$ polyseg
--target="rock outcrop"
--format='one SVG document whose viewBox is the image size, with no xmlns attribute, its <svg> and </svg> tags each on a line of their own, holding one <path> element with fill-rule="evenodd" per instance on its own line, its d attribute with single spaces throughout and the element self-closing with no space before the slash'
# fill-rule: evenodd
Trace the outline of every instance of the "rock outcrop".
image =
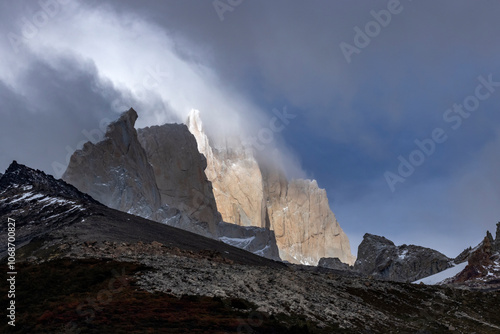
<svg viewBox="0 0 500 334">
<path fill-rule="evenodd" d="M 464 270 L 454 277 L 451 283 L 463 283 L 467 281 L 481 277 L 488 276 L 489 272 L 488 268 L 495 264 L 491 258 L 493 254 L 492 244 L 488 234 L 484 239 L 480 245 L 476 250 L 472 252 L 468 259 L 468 264 Z"/>
<path fill-rule="evenodd" d="M 488 230 L 483 241 L 473 248 L 470 247 L 463 251 L 453 262 L 460 263 L 467 261 L 467 264 L 463 270 L 454 276 L 443 281 L 439 284 L 451 284 L 474 289 L 482 289 L 489 290 L 500 289 L 500 249 L 497 248 L 500 241 L 500 222 L 497 225 L 496 239 L 493 239 L 492 235 Z"/>
<path fill-rule="evenodd" d="M 204 172 L 208 160 L 198 151 L 196 139 L 183 124 L 168 124 L 135 130 L 134 125 L 138 114 L 131 108 L 109 126 L 104 140 L 96 144 L 86 143 L 82 149 L 74 153 L 63 179 L 110 207 L 215 239 L 226 240 L 224 233 L 230 231 L 232 239 L 243 239 L 247 238 L 247 242 L 240 244 L 241 248 L 272 259 L 279 259 L 276 249 L 276 241 L 272 232 L 264 229 L 248 229 L 236 225 L 231 229 L 222 227 L 221 216 L 218 212 L 211 183 Z M 252 240 L 248 239 L 250 233 L 254 233 Z"/>
<path fill-rule="evenodd" d="M 437 273 L 451 267 L 452 259 L 437 251 L 419 246 L 411 245 L 405 245 L 397 246 L 391 241 L 383 237 L 370 234 L 365 234 L 363 240 L 358 249 L 358 256 L 355 264 L 354 269 L 365 275 L 370 275 L 378 278 L 402 282 L 412 282 L 417 280 Z"/>
<path fill-rule="evenodd" d="M 341 228 L 329 206 L 326 190 L 319 188 L 316 181 L 299 179 L 287 181 L 283 173 L 276 170 L 265 169 L 264 185 L 267 205 L 266 217 L 269 221 L 270 228 L 275 231 L 281 258 L 293 263 L 297 262 L 310 265 L 317 265 L 320 258 L 339 258 L 342 262 L 352 265 L 355 260 L 351 253 L 349 241 L 346 235 Z"/>
<path fill-rule="evenodd" d="M 149 162 L 152 167 L 162 204 L 177 208 L 195 220 L 201 222 L 206 222 L 210 228 L 212 233 L 215 233 L 217 223 L 221 220 L 213 194 L 211 182 L 207 178 L 204 172 L 206 165 L 206 159 L 198 152 L 196 140 L 184 124 L 165 124 L 161 126 L 154 126 L 138 130 L 138 139 L 145 151 Z"/>
<path fill-rule="evenodd" d="M 198 111 L 194 110 L 189 115 L 186 124 L 197 140 L 198 148 L 207 158 L 207 176 L 213 185 L 216 203 L 224 221 L 244 226 L 253 226 L 269 228 L 275 232 L 281 259 L 289 262 L 316 265 L 321 257 L 337 257 L 342 261 L 352 265 L 356 258 L 351 254 L 349 240 L 341 228 L 329 206 L 325 190 L 319 188 L 316 181 L 304 180 L 296 180 L 288 181 L 281 169 L 274 166 L 264 166 L 258 162 L 252 150 L 244 146 L 238 138 L 227 138 L 213 142 L 204 131 L 202 122 Z"/>
<path fill-rule="evenodd" d="M 336 258 L 321 258 L 318 264 L 318 267 L 320 267 L 337 270 L 348 270 L 352 268 L 347 264 L 340 261 L 340 259 Z"/>
<path fill-rule="evenodd" d="M 160 193 L 156 184 L 153 168 L 148 161 L 146 153 L 137 138 L 137 133 L 134 126 L 138 116 L 135 110 L 131 109 L 121 115 L 119 119 L 109 125 L 104 139 L 96 144 L 87 142 L 81 150 L 77 150 L 71 157 L 68 167 L 62 177 L 63 180 L 77 187 L 80 191 L 89 195 L 109 207 L 150 219 L 160 221 L 168 216 L 160 210 L 162 206 Z"/>
<path fill-rule="evenodd" d="M 199 150 L 207 159 L 206 176 L 212 182 L 218 209 L 224 221 L 243 226 L 249 226 L 266 227 L 263 221 L 265 207 L 262 175 L 258 164 L 250 150 L 246 149 L 238 138 L 224 138 L 216 145 L 212 146 L 204 130 L 198 111 L 192 111 L 186 122 L 191 133 L 195 136 Z"/>
</svg>

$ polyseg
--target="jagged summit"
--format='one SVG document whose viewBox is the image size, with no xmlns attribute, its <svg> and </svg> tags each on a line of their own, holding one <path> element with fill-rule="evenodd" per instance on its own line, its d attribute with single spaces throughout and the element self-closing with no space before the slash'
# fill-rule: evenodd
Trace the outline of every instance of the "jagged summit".
<svg viewBox="0 0 500 334">
<path fill-rule="evenodd" d="M 258 158 L 252 147 L 245 146 L 241 138 L 219 139 L 216 144 L 211 135 L 206 133 L 198 110 L 192 110 L 186 120 L 187 126 L 196 139 L 200 152 L 204 154 L 207 160 L 206 175 L 213 185 L 214 193 L 218 209 L 224 221 L 243 226 L 254 226 L 271 229 L 275 232 L 281 258 L 289 262 L 316 265 L 322 257 L 337 257 L 345 263 L 354 264 L 355 258 L 351 253 L 349 241 L 330 208 L 325 190 L 319 188 L 316 180 L 287 179 L 284 170 L 278 167 L 280 163 L 270 163 Z"/>
<path fill-rule="evenodd" d="M 87 215 L 86 207 L 100 208 L 106 208 L 91 197 L 79 191 L 74 187 L 61 180 L 57 180 L 52 176 L 18 163 L 14 161 L 0 179 L 0 216 L 4 222 L 8 218 L 16 220 L 16 245 L 22 245 L 52 230 L 60 230 Z M 0 243 L 6 246 L 7 230 L 7 224 L 1 224 Z M 0 256 L 5 252 L 1 247 Z"/>
<path fill-rule="evenodd" d="M 134 126 L 138 116 L 135 110 L 131 108 L 109 125 L 104 139 L 96 144 L 87 142 L 81 150 L 77 150 L 72 156 L 67 169 L 61 178 L 74 185 L 81 191 L 90 195 L 107 206 L 144 217 L 150 219 L 159 219 L 164 216 L 164 212 L 158 211 L 161 207 L 160 194 L 154 180 L 154 174 L 152 166 L 148 162 L 147 155 L 137 138 L 137 132 Z"/>
<path fill-rule="evenodd" d="M 27 258 L 31 261 L 42 261 L 62 256 L 81 257 L 82 245 L 99 243 L 101 246 L 140 242 L 149 243 L 155 242 L 184 250 L 200 252 L 209 250 L 236 261 L 274 266 L 274 262 L 208 238 L 106 207 L 62 180 L 57 180 L 41 171 L 13 162 L 0 180 L 0 220 L 4 222 L 14 220 L 16 225 L 16 246 L 18 250 L 18 260 L 22 261 Z M 7 255 L 8 224 L 0 224 L 0 260 Z"/>
<path fill-rule="evenodd" d="M 88 193 L 100 200 L 107 206 L 212 238 L 230 242 L 252 252 L 274 259 L 279 259 L 273 231 L 263 229 L 258 231 L 238 226 L 229 227 L 224 225 L 214 198 L 212 184 L 207 178 L 205 171 L 207 160 L 198 150 L 196 140 L 185 124 L 167 124 L 135 130 L 134 126 L 138 116 L 134 109 L 130 109 L 109 126 L 104 140 L 95 144 L 86 143 L 82 150 L 74 152 L 63 178 L 74 185 L 79 189 Z"/>
<path fill-rule="evenodd" d="M 57 180 L 52 176 L 47 174 L 40 170 L 36 170 L 13 161 L 6 171 L 0 179 L 0 192 L 3 192 L 10 188 L 15 189 L 22 187 L 23 189 L 38 193 L 43 193 L 47 195 L 51 195 L 71 200 L 85 200 L 97 204 L 101 204 L 90 196 L 81 192 L 75 187 L 61 180 Z"/>
</svg>

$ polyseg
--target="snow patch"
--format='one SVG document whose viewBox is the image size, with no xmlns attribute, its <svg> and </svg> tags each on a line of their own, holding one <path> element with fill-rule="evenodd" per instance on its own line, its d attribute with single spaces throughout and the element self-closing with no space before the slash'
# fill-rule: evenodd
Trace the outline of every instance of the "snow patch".
<svg viewBox="0 0 500 334">
<path fill-rule="evenodd" d="M 10 204 L 18 202 L 22 200 L 32 200 L 43 197 L 45 196 L 40 194 L 34 194 L 33 192 L 29 192 L 24 194 L 19 198 L 17 198 L 10 202 Z"/>
<path fill-rule="evenodd" d="M 455 276 L 459 273 L 464 270 L 468 263 L 464 262 L 459 264 L 438 273 L 419 280 L 418 280 L 412 283 L 416 284 L 423 283 L 427 285 L 436 285 L 448 278 L 451 278 Z"/>
<path fill-rule="evenodd" d="M 250 245 L 255 238 L 255 236 L 254 236 L 247 238 L 234 238 L 224 237 L 224 236 L 219 238 L 219 240 L 225 243 L 238 248 L 245 249 Z"/>
<path fill-rule="evenodd" d="M 264 257 L 265 257 L 266 252 L 270 249 L 270 245 L 266 245 L 263 249 L 255 251 L 254 254 Z"/>
<path fill-rule="evenodd" d="M 403 250 L 401 254 L 398 255 L 400 256 L 398 256 L 400 260 L 404 260 L 407 256 L 408 254 L 408 250 L 406 249 L 404 250 Z"/>
</svg>

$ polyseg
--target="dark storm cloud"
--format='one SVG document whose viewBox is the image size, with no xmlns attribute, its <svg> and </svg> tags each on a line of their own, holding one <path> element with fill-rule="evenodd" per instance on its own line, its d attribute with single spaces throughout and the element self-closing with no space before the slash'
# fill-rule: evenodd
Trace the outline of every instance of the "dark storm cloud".
<svg viewBox="0 0 500 334">
<path fill-rule="evenodd" d="M 91 139 L 98 139 L 99 134 L 105 129 L 105 123 L 116 118 L 116 114 L 110 111 L 110 102 L 119 96 L 110 84 L 99 78 L 93 64 L 72 58 L 57 57 L 52 60 L 55 67 L 42 60 L 37 60 L 27 64 L 25 71 L 18 78 L 22 93 L 17 92 L 3 82 L 0 83 L 0 96 L 2 100 L 2 121 L 0 125 L 0 140 L 1 150 L 0 163 L 1 169 L 5 169 L 12 160 L 28 164 L 59 177 L 65 168 L 67 156 L 73 152 L 78 144 Z"/>
</svg>

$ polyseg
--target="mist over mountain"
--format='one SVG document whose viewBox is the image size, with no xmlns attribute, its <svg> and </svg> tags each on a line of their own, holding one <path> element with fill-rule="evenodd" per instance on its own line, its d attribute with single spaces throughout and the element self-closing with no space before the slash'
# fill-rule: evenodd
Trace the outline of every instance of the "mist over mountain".
<svg viewBox="0 0 500 334">
<path fill-rule="evenodd" d="M 9 320 L 0 325 L 0 333 L 142 333 L 146 332 L 211 333 L 499 333 L 498 311 L 500 284 L 500 114 L 500 45 L 498 41 L 500 2 L 453 0 L 435 2 L 385 0 L 363 1 L 125 0 L 18 0 L 0 2 L 0 219 L 0 259 L 15 273 L 8 280 L 9 293 L 0 296 Z"/>
</svg>

